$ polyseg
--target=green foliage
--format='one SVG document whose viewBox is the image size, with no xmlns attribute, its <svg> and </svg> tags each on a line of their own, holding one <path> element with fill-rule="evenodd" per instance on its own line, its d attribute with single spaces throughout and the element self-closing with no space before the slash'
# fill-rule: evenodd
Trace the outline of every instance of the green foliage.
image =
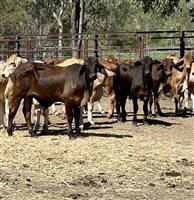
<svg viewBox="0 0 194 200">
<path fill-rule="evenodd" d="M 145 31 L 168 30 L 189 30 L 193 28 L 194 10 L 194 2 L 190 0 L 116 0 L 85 0 L 84 13 L 83 32 L 88 33 L 128 32 Z M 0 2 L 1 13 L 0 18 L 0 31 L 1 35 L 15 35 L 48 34 L 58 34 L 59 27 L 57 22 L 52 13 L 54 8 L 56 13 L 59 13 L 61 4 L 61 0 L 4 0 Z M 107 41 L 105 36 L 101 42 L 101 46 L 110 45 L 123 47 L 128 46 L 138 48 L 138 35 L 132 35 L 131 37 L 127 37 L 123 39 L 115 39 Z M 64 4 L 64 10 L 62 18 L 63 28 L 64 33 L 71 33 L 71 14 L 72 2 L 68 0 L 63 0 Z M 179 42 L 178 40 L 152 40 L 148 38 L 149 43 L 146 45 L 155 46 L 170 46 L 172 45 L 177 46 Z M 186 40 L 187 44 L 194 45 L 192 40 Z M 161 34 L 153 34 L 151 37 L 161 36 Z M 42 42 L 38 45 L 47 45 Z M 54 45 L 51 41 L 48 45 Z"/>
</svg>

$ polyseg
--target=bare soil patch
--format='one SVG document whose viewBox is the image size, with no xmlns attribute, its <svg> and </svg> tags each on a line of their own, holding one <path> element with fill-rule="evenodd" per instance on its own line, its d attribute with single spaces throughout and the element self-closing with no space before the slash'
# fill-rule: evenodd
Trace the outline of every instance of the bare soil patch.
<svg viewBox="0 0 194 200">
<path fill-rule="evenodd" d="M 50 115 L 51 124 L 48 135 L 41 135 L 35 138 L 30 137 L 26 129 L 23 117 L 20 109 L 16 117 L 16 123 L 19 129 L 14 132 L 14 137 L 8 137 L 6 132 L 2 131 L 0 134 L 0 199 L 13 200 L 32 200 L 36 199 L 41 200 L 69 200 L 67 199 L 94 200 L 100 199 L 107 200 L 146 200 L 150 199 L 163 200 L 173 200 L 178 199 L 183 200 L 189 200 L 194 199 L 194 117 L 191 113 L 184 117 L 174 115 L 174 104 L 170 98 L 164 97 L 161 100 L 161 106 L 165 117 L 149 118 L 150 126 L 143 126 L 142 121 L 142 107 L 141 102 L 138 116 L 139 120 L 138 127 L 132 127 L 132 114 L 131 101 L 127 101 L 127 112 L 128 110 L 127 122 L 123 123 L 117 123 L 115 115 L 112 119 L 107 119 L 106 116 L 102 116 L 96 109 L 94 115 L 96 124 L 83 131 L 82 136 L 72 141 L 68 139 L 67 132 L 66 121 L 56 116 Z M 105 96 L 102 101 L 105 111 L 107 108 L 107 100 Z M 61 105 L 56 106 L 61 110 Z M 83 121 L 87 122 L 86 116 Z"/>
</svg>

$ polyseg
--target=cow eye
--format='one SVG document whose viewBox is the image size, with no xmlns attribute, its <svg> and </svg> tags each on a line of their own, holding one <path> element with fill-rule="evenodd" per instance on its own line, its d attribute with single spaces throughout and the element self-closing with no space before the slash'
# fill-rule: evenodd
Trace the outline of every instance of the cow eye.
<svg viewBox="0 0 194 200">
<path fill-rule="evenodd" d="M 15 63 L 13 62 L 11 62 L 10 65 L 14 65 L 15 68 Z"/>
</svg>

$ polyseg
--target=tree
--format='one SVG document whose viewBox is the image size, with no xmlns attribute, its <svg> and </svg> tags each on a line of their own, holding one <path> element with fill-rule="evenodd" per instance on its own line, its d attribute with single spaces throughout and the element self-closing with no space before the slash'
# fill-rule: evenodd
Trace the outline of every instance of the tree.
<svg viewBox="0 0 194 200">
<path fill-rule="evenodd" d="M 83 29 L 84 13 L 84 0 L 71 0 L 71 9 L 72 7 L 71 16 L 71 24 L 72 42 L 72 48 L 74 49 L 72 53 L 73 55 L 73 57 L 80 57 L 81 40 L 81 34 L 83 33 Z"/>
</svg>

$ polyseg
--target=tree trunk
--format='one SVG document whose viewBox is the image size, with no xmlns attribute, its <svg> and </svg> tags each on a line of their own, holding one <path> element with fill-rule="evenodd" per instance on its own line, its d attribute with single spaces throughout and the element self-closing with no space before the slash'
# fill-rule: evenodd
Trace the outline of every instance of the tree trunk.
<svg viewBox="0 0 194 200">
<path fill-rule="evenodd" d="M 61 4 L 60 9 L 58 15 L 57 14 L 55 10 L 55 5 L 52 0 L 52 10 L 53 16 L 56 20 L 59 27 L 59 33 L 58 31 L 59 35 L 58 46 L 59 54 L 58 52 L 58 57 L 62 57 L 62 52 L 61 52 L 63 44 L 62 41 L 63 27 L 62 20 L 61 20 L 64 10 L 64 1 L 62 0 L 60 0 L 60 6 Z"/>
<path fill-rule="evenodd" d="M 83 28 L 84 14 L 84 0 L 80 0 L 80 10 L 79 25 L 78 34 L 79 34 L 78 36 L 77 47 L 79 50 L 79 58 L 81 55 L 81 50 L 82 42 L 83 36 L 82 38 Z"/>
<path fill-rule="evenodd" d="M 71 25 L 72 43 L 72 56 L 75 57 L 80 57 L 81 46 L 82 38 L 83 27 L 84 13 L 84 0 L 73 0 L 71 1 L 72 5 L 71 20 Z"/>
</svg>

